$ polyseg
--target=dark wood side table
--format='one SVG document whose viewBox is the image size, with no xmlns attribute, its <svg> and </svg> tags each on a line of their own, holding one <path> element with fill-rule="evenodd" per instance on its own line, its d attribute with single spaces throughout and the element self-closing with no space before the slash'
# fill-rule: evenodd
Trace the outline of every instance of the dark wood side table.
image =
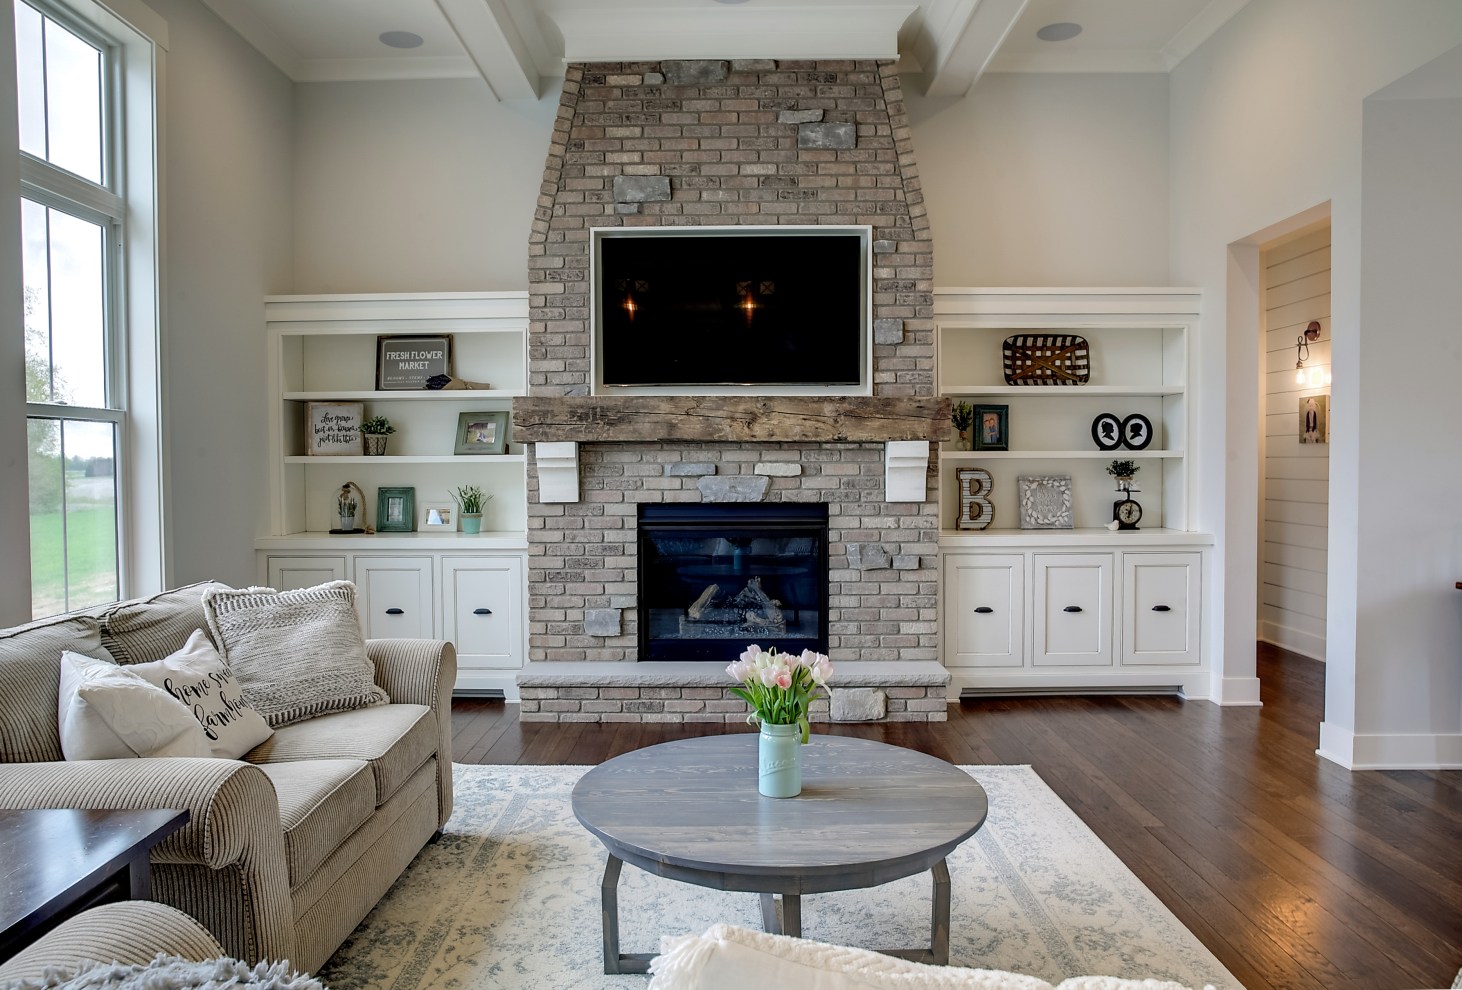
<svg viewBox="0 0 1462 990">
<path fill-rule="evenodd" d="M 173 809 L 132 811 L 106 810 L 44 809 L 40 810 L 0 810 L 0 962 L 5 960 L 68 918 L 100 903 L 151 898 L 150 849 L 189 822 L 189 811 Z"/>
<path fill-rule="evenodd" d="M 617 884 L 624 861 L 657 875 L 713 889 L 760 893 L 764 928 L 769 932 L 800 936 L 801 895 L 870 887 L 929 870 L 934 878 L 929 948 L 882 950 L 888 954 L 943 965 L 949 961 L 950 879 L 945 858 L 984 823 L 988 808 L 986 793 L 966 772 L 935 757 L 870 740 L 815 734 L 803 753 L 802 793 L 791 799 L 763 798 L 757 790 L 757 733 L 742 733 L 672 741 L 624 754 L 587 771 L 572 791 L 572 806 L 578 820 L 605 845 L 608 855 L 601 887 L 605 973 L 646 972 L 652 955 L 620 953 Z"/>
</svg>

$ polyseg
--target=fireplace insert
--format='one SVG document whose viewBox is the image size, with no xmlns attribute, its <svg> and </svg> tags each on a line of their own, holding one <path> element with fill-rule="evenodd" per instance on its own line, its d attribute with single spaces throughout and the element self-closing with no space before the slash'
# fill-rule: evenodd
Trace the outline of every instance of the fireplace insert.
<svg viewBox="0 0 1462 990">
<path fill-rule="evenodd" d="M 703 660 L 730 663 L 751 643 L 788 652 L 827 651 L 828 562 L 827 557 L 828 513 L 826 504 L 641 504 L 638 508 L 638 643 L 640 660 Z"/>
</svg>

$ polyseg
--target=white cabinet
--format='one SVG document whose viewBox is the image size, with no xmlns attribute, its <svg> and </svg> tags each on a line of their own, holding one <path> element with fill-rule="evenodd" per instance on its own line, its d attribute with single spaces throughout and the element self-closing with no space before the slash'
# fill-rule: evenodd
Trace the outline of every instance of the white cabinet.
<svg viewBox="0 0 1462 990">
<path fill-rule="evenodd" d="M 1122 615 L 1123 629 L 1123 665 L 1194 665 L 1200 662 L 1199 633 L 1202 555 L 1195 553 L 1129 553 L 1123 555 L 1123 584 L 1127 591 Z"/>
<path fill-rule="evenodd" d="M 281 591 L 311 587 L 337 580 L 346 580 L 346 558 L 339 556 L 296 557 L 282 556 L 272 556 L 268 557 L 264 580 L 267 586 Z"/>
<path fill-rule="evenodd" d="M 362 537 L 327 536 L 261 539 L 258 566 L 260 577 L 279 589 L 306 587 L 327 581 L 349 578 L 357 585 L 357 606 L 366 638 L 441 638 L 453 643 L 458 653 L 457 693 L 499 693 L 510 702 L 518 699 L 515 675 L 526 657 L 525 545 L 483 536 L 471 551 L 462 546 L 466 537 L 448 548 L 429 551 L 411 534 L 366 537 L 369 553 L 336 548 L 362 543 Z"/>
<path fill-rule="evenodd" d="M 454 557 L 443 560 L 440 619 L 443 636 L 455 643 L 458 651 L 459 685 L 465 677 L 478 678 L 482 671 L 517 669 L 523 665 L 523 571 L 521 559 L 513 557 Z"/>
<path fill-rule="evenodd" d="M 947 538 L 941 541 L 941 660 L 951 671 L 951 687 L 962 695 L 1177 691 L 1190 698 L 1210 697 L 1212 685 L 1201 647 L 1203 623 L 1203 575 L 1212 539 L 1204 534 L 1151 534 L 1141 532 L 1078 536 L 1057 532 Z"/>
<path fill-rule="evenodd" d="M 1112 662 L 1112 583 L 1113 561 L 1111 554 L 1056 554 L 1036 553 L 1034 557 L 1033 613 L 1035 620 L 1032 661 L 1035 666 L 1109 666 Z"/>
<path fill-rule="evenodd" d="M 433 638 L 435 633 L 433 582 L 433 560 L 429 557 L 361 557 L 354 559 L 354 581 L 357 587 L 357 603 L 367 638 Z"/>
<path fill-rule="evenodd" d="M 1024 609 L 1025 580 L 1024 557 L 1018 554 L 950 554 L 943 561 L 944 593 L 942 600 L 943 633 L 946 644 L 944 661 L 947 666 L 992 668 L 1021 667 L 1024 663 L 1025 624 Z"/>
</svg>

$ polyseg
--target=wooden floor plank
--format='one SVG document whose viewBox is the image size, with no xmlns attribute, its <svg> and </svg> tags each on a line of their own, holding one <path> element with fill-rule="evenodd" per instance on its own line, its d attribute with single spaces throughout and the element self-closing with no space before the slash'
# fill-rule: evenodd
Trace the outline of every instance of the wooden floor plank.
<svg viewBox="0 0 1462 990">
<path fill-rule="evenodd" d="M 1257 658 L 1263 708 L 1228 708 L 1161 697 L 984 699 L 951 706 L 948 723 L 817 724 L 814 731 L 884 740 L 962 764 L 1028 764 L 1249 990 L 1395 990 L 1407 987 L 1448 987 L 1462 964 L 1462 771 L 1350 772 L 1315 755 L 1324 701 L 1324 664 L 1260 643 Z M 657 742 L 729 731 L 752 731 L 744 724 L 520 723 L 515 705 L 461 698 L 453 706 L 454 751 L 457 762 L 491 764 L 593 764 Z"/>
</svg>

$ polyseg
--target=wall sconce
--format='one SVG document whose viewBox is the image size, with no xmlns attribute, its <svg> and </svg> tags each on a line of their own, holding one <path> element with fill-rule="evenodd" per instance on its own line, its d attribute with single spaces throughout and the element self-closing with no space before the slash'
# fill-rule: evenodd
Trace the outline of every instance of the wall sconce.
<svg viewBox="0 0 1462 990">
<path fill-rule="evenodd" d="M 1297 357 L 1295 381 L 1299 385 L 1308 385 L 1315 387 L 1328 382 L 1329 375 L 1316 368 L 1306 369 L 1305 362 L 1309 360 L 1309 343 L 1319 339 L 1322 325 L 1317 321 L 1310 321 L 1304 332 L 1297 337 Z"/>
</svg>

